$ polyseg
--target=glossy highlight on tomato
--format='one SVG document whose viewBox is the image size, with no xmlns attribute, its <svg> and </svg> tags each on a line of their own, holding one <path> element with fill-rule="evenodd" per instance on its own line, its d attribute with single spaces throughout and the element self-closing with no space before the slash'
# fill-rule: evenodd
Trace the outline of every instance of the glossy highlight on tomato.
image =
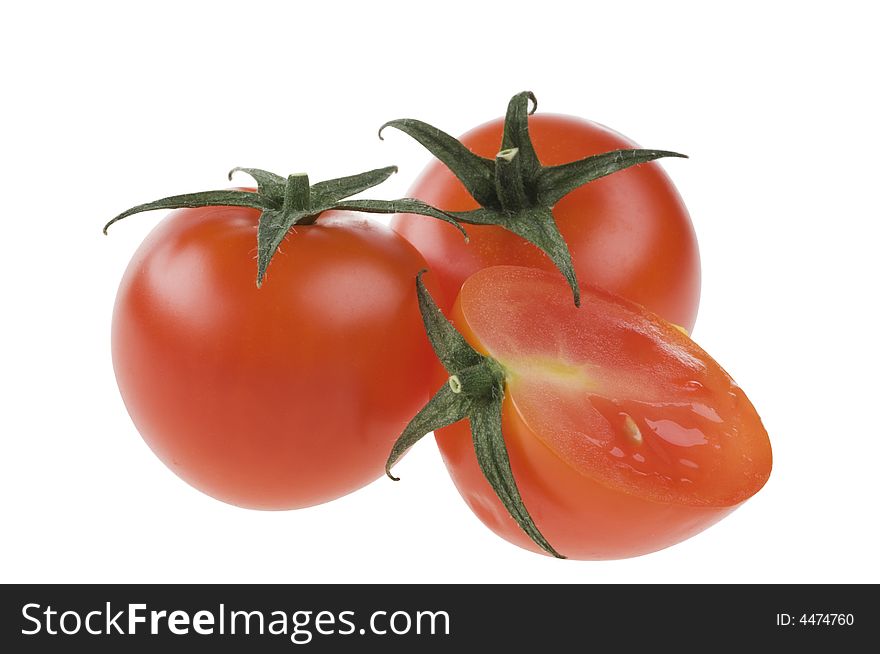
<svg viewBox="0 0 880 654">
<path fill-rule="evenodd" d="M 687 210 L 674 185 L 658 163 L 654 162 L 623 170 L 586 184 L 563 197 L 552 210 L 560 231 L 569 248 L 579 283 L 598 286 L 643 305 L 670 321 L 692 331 L 696 319 L 700 292 L 700 261 L 695 233 Z M 449 309 L 463 282 L 476 271 L 493 265 L 520 265 L 553 271 L 554 263 L 537 248 L 516 235 L 497 226 L 467 225 L 470 242 L 466 244 L 451 226 L 416 215 L 404 214 L 394 217 L 392 227 L 418 248 L 443 286 L 436 300 L 444 310 Z M 573 116 L 536 113 L 528 118 L 529 134 L 542 165 L 559 165 L 612 150 L 637 148 L 634 142 L 607 127 Z M 478 206 L 459 180 L 438 159 L 429 163 L 407 194 L 446 211 L 468 211 Z M 501 146 L 504 120 L 498 118 L 477 127 L 459 138 L 473 153 L 493 159 Z"/>
<path fill-rule="evenodd" d="M 381 475 L 388 448 L 411 414 L 430 396 L 425 375 L 433 356 L 421 325 L 412 279 L 426 262 L 410 244 L 385 226 L 342 211 L 325 212 L 315 223 L 293 227 L 272 262 L 261 289 L 254 284 L 258 209 L 222 206 L 179 210 L 170 214 L 153 230 L 134 255 L 119 288 L 112 321 L 112 357 L 117 380 L 125 405 L 145 441 L 164 463 L 189 484 L 225 502 L 257 509 L 290 509 L 322 503 L 364 486 Z"/>
<path fill-rule="evenodd" d="M 584 287 L 582 308 L 572 306 L 569 289 L 558 275 L 533 269 L 503 266 L 480 270 L 465 282 L 449 318 L 474 348 L 502 365 L 506 379 L 502 413 L 502 429 L 513 475 L 524 503 L 541 533 L 563 557 L 583 559 L 609 559 L 635 556 L 658 550 L 690 537 L 724 517 L 765 485 L 773 462 L 768 436 L 752 404 L 730 376 L 682 331 L 639 306 L 596 288 Z M 468 505 L 485 524 L 504 538 L 527 549 L 541 551 L 510 516 L 478 466 L 467 420 L 436 431 L 436 439 L 452 478 Z"/>
</svg>

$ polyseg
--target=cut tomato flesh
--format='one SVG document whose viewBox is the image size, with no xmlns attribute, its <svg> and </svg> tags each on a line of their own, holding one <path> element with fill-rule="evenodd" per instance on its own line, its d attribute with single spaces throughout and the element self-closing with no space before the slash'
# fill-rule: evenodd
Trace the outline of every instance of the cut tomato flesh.
<svg viewBox="0 0 880 654">
<path fill-rule="evenodd" d="M 463 285 L 456 308 L 457 326 L 474 346 L 496 359 L 507 370 L 507 410 L 513 409 L 537 439 L 572 469 L 611 489 L 656 502 L 719 507 L 736 505 L 756 493 L 767 480 L 771 465 L 770 441 L 752 404 L 727 373 L 683 332 L 639 306 L 597 289 L 585 288 L 580 310 L 573 305 L 569 288 L 551 273 L 519 267 L 494 267 L 477 272 Z"/>
</svg>

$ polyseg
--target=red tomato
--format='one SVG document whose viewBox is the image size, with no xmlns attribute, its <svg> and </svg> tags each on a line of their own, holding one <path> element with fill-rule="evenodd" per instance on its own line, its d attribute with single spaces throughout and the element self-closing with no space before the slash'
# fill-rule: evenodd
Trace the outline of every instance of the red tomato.
<svg viewBox="0 0 880 654">
<path fill-rule="evenodd" d="M 670 321 L 691 331 L 696 318 L 700 291 L 700 264 L 696 239 L 689 215 L 673 184 L 657 163 L 652 162 L 612 174 L 580 187 L 560 200 L 552 212 L 571 253 L 579 283 L 597 285 L 641 304 Z M 471 242 L 466 245 L 453 227 L 421 216 L 406 214 L 395 217 L 391 226 L 417 247 L 444 288 L 438 302 L 443 310 L 448 309 L 465 279 L 486 266 L 509 264 L 555 270 L 554 264 L 540 250 L 508 231 L 494 226 L 466 225 Z M 629 149 L 639 147 L 627 138 L 599 124 L 569 116 L 539 114 L 529 117 L 529 131 L 537 154 L 544 166 L 557 165 L 617 149 Z M 457 178 L 438 160 L 432 161 L 409 190 L 407 194 L 447 211 L 468 211 L 478 206 Z M 482 124 L 460 138 L 461 142 L 478 155 L 494 159 L 502 141 L 503 119 Z"/>
<path fill-rule="evenodd" d="M 538 529 L 559 553 L 569 558 L 600 559 L 631 557 L 658 550 L 692 536 L 727 515 L 764 485 L 772 468 L 769 439 L 752 404 L 727 373 L 686 335 L 641 307 L 599 290 L 585 287 L 581 309 L 574 308 L 569 287 L 558 274 L 518 267 L 496 267 L 481 270 L 464 283 L 451 315 L 452 322 L 474 348 L 498 361 L 505 369 L 506 387 L 502 412 L 502 430 L 517 488 Z M 467 420 L 437 431 L 436 438 L 451 476 L 466 502 L 484 523 L 505 539 L 530 550 L 541 551 L 510 517 L 478 467 Z"/>
<path fill-rule="evenodd" d="M 147 444 L 179 477 L 208 494 L 235 505 L 264 509 L 287 509 L 314 505 L 356 490 L 380 476 L 390 446 L 409 418 L 429 398 L 429 382 L 424 375 L 434 358 L 423 330 L 413 286 L 414 276 L 426 264 L 416 249 L 387 227 L 341 212 L 327 212 L 313 225 L 295 226 L 273 260 L 261 289 L 254 284 L 258 209 L 213 207 L 175 211 L 156 227 L 134 255 L 119 288 L 112 324 L 112 353 L 117 380 L 128 411 Z"/>
</svg>

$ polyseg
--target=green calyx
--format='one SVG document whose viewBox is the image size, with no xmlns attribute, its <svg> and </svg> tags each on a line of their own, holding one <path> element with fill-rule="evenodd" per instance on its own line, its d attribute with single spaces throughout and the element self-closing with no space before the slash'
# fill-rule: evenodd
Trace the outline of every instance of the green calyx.
<svg viewBox="0 0 880 654">
<path fill-rule="evenodd" d="M 664 157 L 687 157 L 678 153 L 660 150 L 634 149 L 615 150 L 557 166 L 543 166 L 537 158 L 529 133 L 527 117 L 537 109 L 537 101 L 533 93 L 527 91 L 515 95 L 508 104 L 501 147 L 494 160 L 478 156 L 453 137 L 423 122 L 413 119 L 400 119 L 387 122 L 379 129 L 379 137 L 387 126 L 397 128 L 415 139 L 447 166 L 481 207 L 473 211 L 449 213 L 462 223 L 499 226 L 516 234 L 539 248 L 551 259 L 570 285 L 576 306 L 580 306 L 580 291 L 568 247 L 560 233 L 552 213 L 552 207 L 567 194 L 587 183 L 630 167 Z"/>
<path fill-rule="evenodd" d="M 258 183 L 256 192 L 229 189 L 172 196 L 133 207 L 113 218 L 103 228 L 105 235 L 112 224 L 133 214 L 152 210 L 223 206 L 249 207 L 260 210 L 257 233 L 257 287 L 262 285 L 268 266 L 292 226 L 312 225 L 323 212 L 335 209 L 382 214 L 413 213 L 444 220 L 454 225 L 467 238 L 466 233 L 454 216 L 436 209 L 417 199 L 406 198 L 395 200 L 349 200 L 345 199 L 381 183 L 398 170 L 395 165 L 354 175 L 323 181 L 310 185 L 308 176 L 303 173 L 290 175 L 286 178 L 263 170 L 252 168 L 235 168 L 228 173 L 229 180 L 238 171 L 248 174 Z"/>
<path fill-rule="evenodd" d="M 410 422 L 393 446 L 385 467 L 386 473 L 393 480 L 399 480 L 390 471 L 404 453 L 429 432 L 451 425 L 465 418 L 469 419 L 474 448 L 481 470 L 504 506 L 523 531 L 543 550 L 557 558 L 566 558 L 555 550 L 539 531 L 524 504 L 513 476 L 502 431 L 502 408 L 505 390 L 505 371 L 497 361 L 474 350 L 441 312 L 421 280 L 423 270 L 416 279 L 419 306 L 428 337 L 436 354 L 450 375 L 448 380 Z"/>
</svg>

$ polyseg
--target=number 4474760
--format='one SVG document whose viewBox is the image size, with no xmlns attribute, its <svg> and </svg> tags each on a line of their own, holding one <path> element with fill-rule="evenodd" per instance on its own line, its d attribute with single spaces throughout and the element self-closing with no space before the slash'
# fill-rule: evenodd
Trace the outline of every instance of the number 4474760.
<svg viewBox="0 0 880 654">
<path fill-rule="evenodd" d="M 808 626 L 852 626 L 854 623 L 854 615 L 850 613 L 804 613 L 799 616 L 786 613 L 777 613 L 777 626 L 797 625 Z"/>
</svg>

